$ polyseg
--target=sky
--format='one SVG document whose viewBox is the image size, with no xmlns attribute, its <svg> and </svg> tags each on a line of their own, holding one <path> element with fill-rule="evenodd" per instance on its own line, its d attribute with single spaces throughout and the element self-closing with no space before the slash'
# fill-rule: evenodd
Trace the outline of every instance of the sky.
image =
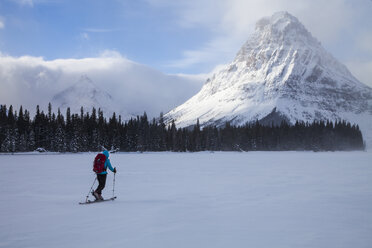
<svg viewBox="0 0 372 248">
<path fill-rule="evenodd" d="M 133 61 L 153 67 L 165 73 L 185 73 L 189 74 L 208 73 L 216 66 L 230 62 L 240 47 L 252 32 L 256 21 L 261 17 L 270 15 L 274 12 L 286 10 L 300 19 L 310 31 L 333 55 L 344 63 L 353 67 L 357 64 L 368 66 L 372 61 L 372 0 L 331 0 L 327 1 L 317 0 L 190 0 L 185 1 L 163 0 L 13 0 L 0 0 L 0 51 L 4 54 L 15 56 L 31 55 L 51 60 L 65 58 L 81 58 L 98 56 L 102 51 L 112 50 Z"/>
<path fill-rule="evenodd" d="M 74 80 L 78 80 L 79 74 L 92 74 L 91 67 L 87 66 L 86 59 L 95 59 L 108 68 L 113 65 L 107 57 L 113 57 L 116 62 L 119 57 L 122 63 L 130 62 L 150 68 L 166 75 L 175 74 L 200 76 L 198 85 L 193 82 L 187 83 L 192 89 L 187 91 L 189 95 L 202 85 L 206 75 L 219 66 L 231 62 L 239 49 L 253 31 L 256 21 L 265 16 L 269 16 L 278 11 L 287 11 L 298 18 L 323 45 L 330 52 L 350 69 L 353 74 L 361 81 L 372 86 L 372 14 L 372 0 L 211 0 L 50 0 L 0 0 L 0 90 L 14 83 L 15 78 L 22 78 L 22 83 L 34 80 L 33 84 L 41 88 L 40 78 L 50 73 L 52 78 L 65 78 L 58 75 L 78 71 L 75 79 L 70 79 L 66 86 Z M 99 80 L 93 77 L 93 81 Z"/>
</svg>

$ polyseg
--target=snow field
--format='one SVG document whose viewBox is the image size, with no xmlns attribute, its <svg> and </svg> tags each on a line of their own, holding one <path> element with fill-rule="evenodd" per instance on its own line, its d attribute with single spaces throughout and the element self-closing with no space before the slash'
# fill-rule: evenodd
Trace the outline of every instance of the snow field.
<svg viewBox="0 0 372 248">
<path fill-rule="evenodd" d="M 94 179 L 91 169 L 95 153 L 73 154 L 48 154 L 0 155 L 2 172 L 0 183 L 0 247 L 132 247 L 136 248 L 193 247 L 235 247 L 277 248 L 286 247 L 352 247 L 357 248 L 372 247 L 372 153 L 363 152 L 325 153 L 301 152 L 285 152 L 211 153 L 198 153 L 123 153 L 111 155 L 111 163 L 118 168 L 115 193 L 118 197 L 115 201 L 88 205 L 79 205 L 78 201 L 83 201 Z M 103 196 L 111 197 L 113 174 L 109 174 Z"/>
</svg>

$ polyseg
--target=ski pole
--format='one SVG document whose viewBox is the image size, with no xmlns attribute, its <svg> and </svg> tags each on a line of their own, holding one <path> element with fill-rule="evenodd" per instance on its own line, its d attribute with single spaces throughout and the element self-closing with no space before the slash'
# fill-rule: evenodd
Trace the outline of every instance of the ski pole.
<svg viewBox="0 0 372 248">
<path fill-rule="evenodd" d="M 95 177 L 95 179 L 86 197 L 86 202 L 88 202 L 88 199 L 89 195 L 92 190 L 95 183 L 97 179 L 97 177 Z"/>
<path fill-rule="evenodd" d="M 114 173 L 113 184 L 113 197 L 115 197 L 114 193 L 115 185 L 115 177 L 116 173 Z"/>
</svg>

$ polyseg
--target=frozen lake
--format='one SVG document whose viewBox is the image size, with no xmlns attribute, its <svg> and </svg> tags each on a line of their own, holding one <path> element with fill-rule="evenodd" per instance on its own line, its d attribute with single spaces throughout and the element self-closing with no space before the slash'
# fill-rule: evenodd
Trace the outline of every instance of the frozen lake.
<svg viewBox="0 0 372 248">
<path fill-rule="evenodd" d="M 296 247 L 323 248 L 337 247 L 370 248 L 372 243 L 372 152 L 343 152 L 325 153 L 303 152 L 252 152 L 244 153 L 224 152 L 206 153 L 123 153 L 110 155 L 111 163 L 117 167 L 115 194 L 118 198 L 114 201 L 80 206 L 78 201 L 83 201 L 94 179 L 91 165 L 96 153 L 72 154 L 44 154 L 0 155 L 2 173 L 0 181 L 0 247 L 64 247 L 81 247 L 178 248 L 186 247 L 199 248 L 225 248 L 229 247 L 280 248 Z M 109 173 L 103 197 L 112 197 L 113 174 Z"/>
</svg>

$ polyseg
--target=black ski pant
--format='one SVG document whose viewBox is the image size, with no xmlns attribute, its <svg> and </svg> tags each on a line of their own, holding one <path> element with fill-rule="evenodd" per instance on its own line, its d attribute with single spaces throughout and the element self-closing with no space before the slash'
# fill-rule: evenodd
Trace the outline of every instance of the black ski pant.
<svg viewBox="0 0 372 248">
<path fill-rule="evenodd" d="M 102 193 L 102 191 L 105 187 L 106 182 L 107 174 L 97 174 L 97 179 L 99 183 L 99 184 L 96 190 L 97 193 L 100 194 Z"/>
</svg>

